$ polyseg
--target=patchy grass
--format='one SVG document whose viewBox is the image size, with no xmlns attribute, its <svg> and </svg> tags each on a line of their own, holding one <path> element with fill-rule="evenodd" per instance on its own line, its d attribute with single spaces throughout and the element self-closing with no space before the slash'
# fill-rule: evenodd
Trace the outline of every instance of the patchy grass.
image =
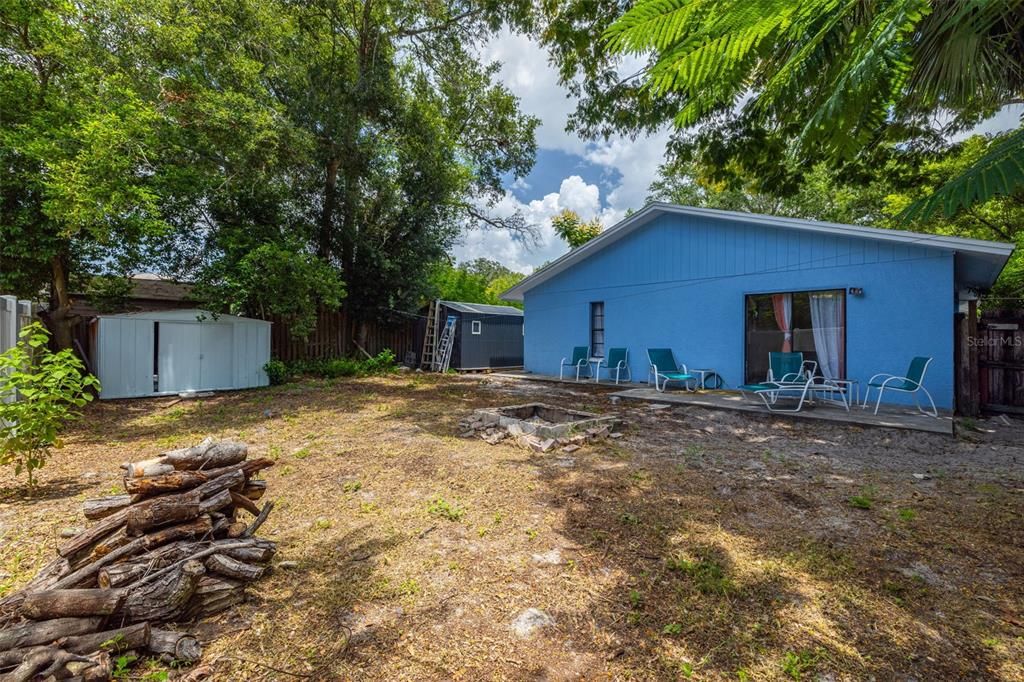
<svg viewBox="0 0 1024 682">
<path fill-rule="evenodd" d="M 265 473 L 276 509 L 260 533 L 280 543 L 277 560 L 296 562 L 258 582 L 246 603 L 207 626 L 222 631 L 203 656 L 215 680 L 295 680 L 264 665 L 321 680 L 621 679 L 634 680 L 994 679 L 1024 681 L 1023 581 L 1024 545 L 1019 518 L 1024 517 L 1023 432 L 992 442 L 989 428 L 969 442 L 930 435 L 797 422 L 691 408 L 651 411 L 641 404 L 609 404 L 605 390 L 581 384 L 564 387 L 483 377 L 399 375 L 378 378 L 311 380 L 194 401 L 120 401 L 95 404 L 40 476 L 40 493 L 30 499 L 8 472 L 0 472 L 0 595 L 23 585 L 54 552 L 62 527 L 81 525 L 80 501 L 119 490 L 118 464 L 198 441 L 205 435 L 246 439 L 253 454 L 279 460 Z M 625 417 L 621 439 L 586 445 L 567 466 L 563 457 L 457 437 L 457 421 L 477 407 L 524 403 L 532 399 Z M 557 624 L 521 640 L 510 629 L 511 620 L 530 606 L 544 610 Z M 877 513 L 863 513 L 854 500 L 863 497 Z M 559 551 L 559 564 L 536 559 Z"/>
</svg>

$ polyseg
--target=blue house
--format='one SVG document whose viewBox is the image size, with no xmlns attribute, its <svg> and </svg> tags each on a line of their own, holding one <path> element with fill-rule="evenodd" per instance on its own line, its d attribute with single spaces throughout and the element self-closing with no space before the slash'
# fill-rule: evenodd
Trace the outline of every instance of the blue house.
<svg viewBox="0 0 1024 682">
<path fill-rule="evenodd" d="M 526 371 L 557 376 L 561 359 L 571 355 L 573 346 L 589 345 L 592 357 L 601 357 L 609 347 L 628 347 L 633 382 L 643 382 L 648 373 L 647 348 L 672 347 L 678 361 L 691 367 L 714 368 L 729 386 L 765 380 L 769 351 L 794 350 L 816 361 L 825 376 L 866 382 L 875 372 L 905 374 L 911 357 L 921 355 L 934 357 L 924 383 L 941 409 L 954 407 L 954 318 L 962 303 L 993 284 L 1014 249 L 1012 244 L 744 213 L 652 203 L 528 277 L 503 295 L 506 300 L 522 300 L 525 306 L 524 361 Z"/>
</svg>

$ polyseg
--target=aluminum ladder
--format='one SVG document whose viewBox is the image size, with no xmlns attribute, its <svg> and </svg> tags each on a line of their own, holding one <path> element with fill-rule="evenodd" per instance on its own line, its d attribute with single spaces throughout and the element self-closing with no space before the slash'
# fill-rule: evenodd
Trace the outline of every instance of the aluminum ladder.
<svg viewBox="0 0 1024 682">
<path fill-rule="evenodd" d="M 435 357 L 433 371 L 446 372 L 449 368 L 451 355 L 454 342 L 456 327 L 458 320 L 458 316 L 449 316 L 442 331 L 436 352 L 439 357 Z"/>
<path fill-rule="evenodd" d="M 437 345 L 437 332 L 439 324 L 440 305 L 438 300 L 432 300 L 429 306 L 420 364 L 420 369 L 427 370 L 434 370 L 435 353 Z"/>
</svg>

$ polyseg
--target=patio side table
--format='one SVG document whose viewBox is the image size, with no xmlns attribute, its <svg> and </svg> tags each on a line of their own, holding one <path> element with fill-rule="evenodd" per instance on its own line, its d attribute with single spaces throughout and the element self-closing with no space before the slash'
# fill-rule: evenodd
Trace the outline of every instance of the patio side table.
<svg viewBox="0 0 1024 682">
<path fill-rule="evenodd" d="M 831 379 L 827 382 L 836 386 L 836 391 L 846 393 L 846 398 L 845 402 L 849 405 L 860 405 L 860 385 L 858 380 L 854 379 Z M 835 401 L 834 397 L 829 393 L 829 399 Z"/>
<path fill-rule="evenodd" d="M 696 375 L 699 375 L 699 384 L 701 390 L 707 390 L 706 383 L 709 377 L 713 377 L 717 380 L 714 388 L 720 388 L 724 385 L 724 381 L 718 373 L 712 368 L 697 368 L 693 369 L 689 369 L 689 372 Z"/>
</svg>

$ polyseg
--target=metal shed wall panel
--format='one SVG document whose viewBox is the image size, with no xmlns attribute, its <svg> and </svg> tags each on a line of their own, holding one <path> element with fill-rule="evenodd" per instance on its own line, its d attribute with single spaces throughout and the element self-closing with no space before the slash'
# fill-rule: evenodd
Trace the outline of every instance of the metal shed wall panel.
<svg viewBox="0 0 1024 682">
<path fill-rule="evenodd" d="M 153 350 L 154 340 L 152 321 L 111 317 L 103 320 L 99 328 L 97 338 L 97 366 L 102 398 L 120 398 L 153 394 Z"/>
<path fill-rule="evenodd" d="M 105 399 L 149 396 L 195 390 L 223 390 L 265 386 L 270 384 L 263 368 L 270 357 L 270 322 L 221 314 L 216 318 L 197 310 L 174 310 L 106 316 L 97 318 L 97 362 L 103 389 L 100 397 Z M 157 387 L 153 387 L 154 355 L 156 355 Z"/>
</svg>

